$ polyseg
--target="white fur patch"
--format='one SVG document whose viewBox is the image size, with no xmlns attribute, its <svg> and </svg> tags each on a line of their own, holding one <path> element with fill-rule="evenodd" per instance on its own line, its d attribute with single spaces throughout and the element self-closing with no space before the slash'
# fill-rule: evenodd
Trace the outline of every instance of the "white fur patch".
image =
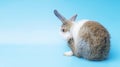
<svg viewBox="0 0 120 67">
<path fill-rule="evenodd" d="M 60 32 L 60 35 L 63 36 L 64 39 L 69 40 L 72 36 L 70 32 L 65 32 L 67 33 Z"/>
<path fill-rule="evenodd" d="M 83 25 L 85 23 L 90 20 L 81 20 L 76 23 L 75 21 L 73 27 L 71 28 L 71 32 L 74 40 L 75 42 L 76 45 L 78 43 L 78 39 L 79 35 L 78 34 L 80 30 L 80 29 Z"/>
</svg>

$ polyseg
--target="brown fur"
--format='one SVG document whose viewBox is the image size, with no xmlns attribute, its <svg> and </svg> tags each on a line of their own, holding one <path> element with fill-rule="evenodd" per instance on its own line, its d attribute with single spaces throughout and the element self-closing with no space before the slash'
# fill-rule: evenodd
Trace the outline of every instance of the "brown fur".
<svg viewBox="0 0 120 67">
<path fill-rule="evenodd" d="M 75 52 L 75 49 L 74 42 L 73 38 L 70 38 L 68 41 L 68 45 L 71 49 L 74 55 Z"/>
<path fill-rule="evenodd" d="M 100 24 L 94 21 L 89 21 L 85 23 L 80 30 L 79 34 L 81 38 L 82 38 L 87 42 L 89 43 L 90 51 L 90 56 L 86 59 L 95 60 L 100 60 L 105 59 L 108 55 L 110 47 L 110 36 L 107 30 Z"/>
</svg>

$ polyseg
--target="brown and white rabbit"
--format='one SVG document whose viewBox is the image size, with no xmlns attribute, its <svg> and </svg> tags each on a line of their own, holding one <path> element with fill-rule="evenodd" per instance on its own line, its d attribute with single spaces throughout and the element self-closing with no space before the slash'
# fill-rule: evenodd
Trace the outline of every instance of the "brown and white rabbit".
<svg viewBox="0 0 120 67">
<path fill-rule="evenodd" d="M 95 21 L 87 20 L 83 20 L 76 22 L 75 21 L 75 20 L 77 16 L 78 15 L 75 15 L 68 20 L 64 17 L 56 10 L 54 10 L 54 14 L 62 21 L 61 31 L 62 35 L 66 38 L 67 42 L 68 42 L 71 49 L 71 51 L 67 52 L 66 52 L 63 54 L 67 56 L 71 56 L 73 55 L 78 57 L 82 57 L 89 60 L 102 60 L 106 59 L 109 53 L 110 49 L 110 37 L 109 33 L 102 25 Z"/>
</svg>

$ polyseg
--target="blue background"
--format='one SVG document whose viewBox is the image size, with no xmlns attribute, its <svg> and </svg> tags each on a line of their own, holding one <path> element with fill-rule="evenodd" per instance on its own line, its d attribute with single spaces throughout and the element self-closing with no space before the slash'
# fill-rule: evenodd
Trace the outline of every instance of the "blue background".
<svg viewBox="0 0 120 67">
<path fill-rule="evenodd" d="M 119 27 L 120 29 L 120 1 L 118 0 L 58 0 L 8 0 L 0 0 L 0 67 L 114 67 L 119 67 L 120 59 L 120 40 L 119 42 L 120 35 L 119 37 L 120 32 Z M 59 29 L 61 25 L 61 23 L 56 17 L 53 13 L 54 8 L 55 9 L 56 9 L 66 17 L 69 19 L 71 16 L 77 13 L 78 15 L 77 20 L 84 19 L 89 19 L 98 21 L 107 28 L 111 35 L 111 48 L 110 55 L 108 59 L 103 61 L 89 61 L 82 58 L 78 58 L 73 56 L 69 57 L 63 56 L 63 53 L 70 50 L 67 45 L 67 44 L 59 34 Z"/>
</svg>

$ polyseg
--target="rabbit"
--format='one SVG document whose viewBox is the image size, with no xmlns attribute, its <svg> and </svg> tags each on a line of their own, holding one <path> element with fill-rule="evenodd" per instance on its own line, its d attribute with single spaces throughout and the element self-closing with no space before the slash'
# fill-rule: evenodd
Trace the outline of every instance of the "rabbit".
<svg viewBox="0 0 120 67">
<path fill-rule="evenodd" d="M 75 22 L 77 15 L 78 14 L 76 14 L 69 19 L 67 19 L 63 16 L 56 10 L 54 10 L 54 12 L 55 16 L 59 18 L 61 20 L 62 24 L 61 28 L 60 29 L 61 32 L 63 36 L 67 41 L 69 46 L 72 49 L 69 51 L 64 53 L 65 56 L 75 56 L 79 58 L 84 58 L 88 60 L 104 60 L 108 58 L 110 50 L 110 35 L 106 28 L 102 26 L 99 22 L 91 20 L 87 20 L 85 19 Z"/>
</svg>

